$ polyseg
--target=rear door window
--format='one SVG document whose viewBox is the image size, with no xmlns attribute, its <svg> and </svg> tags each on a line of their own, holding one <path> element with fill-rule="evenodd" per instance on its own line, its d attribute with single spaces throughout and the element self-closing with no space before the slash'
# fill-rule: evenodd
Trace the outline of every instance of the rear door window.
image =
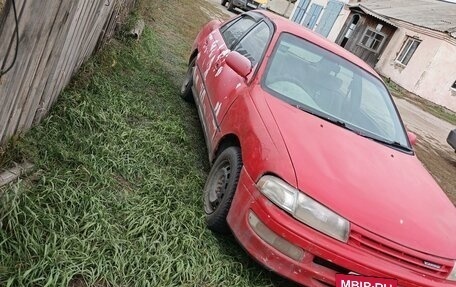
<svg viewBox="0 0 456 287">
<path fill-rule="evenodd" d="M 222 30 L 222 36 L 225 42 L 226 46 L 230 49 L 232 48 L 235 43 L 237 43 L 240 38 L 254 25 L 255 25 L 256 21 L 252 18 L 246 15 L 246 16 L 241 17 L 236 21 L 234 23 L 230 23 L 226 28 L 225 26 Z"/>
<path fill-rule="evenodd" d="M 265 22 L 261 22 L 246 35 L 242 39 L 239 43 L 235 46 L 234 51 L 236 51 L 248 58 L 254 66 L 259 62 L 267 46 L 271 33 L 271 32 L 268 26 Z"/>
</svg>

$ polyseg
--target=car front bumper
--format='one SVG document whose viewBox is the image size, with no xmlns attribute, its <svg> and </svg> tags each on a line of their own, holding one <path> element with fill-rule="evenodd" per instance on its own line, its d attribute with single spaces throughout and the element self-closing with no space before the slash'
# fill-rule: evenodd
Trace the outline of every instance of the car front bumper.
<svg viewBox="0 0 456 287">
<path fill-rule="evenodd" d="M 258 191 L 254 182 L 244 167 L 240 176 L 238 187 L 227 220 L 236 238 L 247 252 L 266 268 L 274 271 L 282 276 L 309 287 L 318 287 L 335 286 L 335 277 L 336 273 L 355 274 L 360 274 L 368 276 L 397 279 L 400 287 L 443 287 L 456 286 L 456 282 L 452 282 L 442 279 L 427 276 L 400 266 L 382 258 L 375 256 L 348 244 L 343 243 L 329 237 L 295 220 L 271 202 Z M 302 258 L 298 261 L 289 257 L 263 240 L 253 228 L 248 218 L 253 215 L 271 231 L 286 241 L 304 250 Z M 361 228 L 352 224 L 352 230 Z"/>
</svg>

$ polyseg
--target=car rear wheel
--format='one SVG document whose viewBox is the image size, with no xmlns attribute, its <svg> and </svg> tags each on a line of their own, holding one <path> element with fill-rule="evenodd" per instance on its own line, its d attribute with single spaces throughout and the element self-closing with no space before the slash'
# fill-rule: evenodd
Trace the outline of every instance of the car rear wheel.
<svg viewBox="0 0 456 287">
<path fill-rule="evenodd" d="M 456 151 L 456 129 L 451 131 L 450 132 L 447 138 L 448 145 L 449 144 L 454 150 L 455 148 L 455 153 Z"/>
<path fill-rule="evenodd" d="M 217 158 L 211 169 L 206 182 L 203 193 L 204 201 L 204 208 L 206 215 L 206 220 L 208 228 L 219 233 L 229 233 L 230 230 L 226 221 L 227 216 L 237 187 L 242 166 L 242 161 L 240 148 L 232 146 L 224 150 Z"/>
<path fill-rule="evenodd" d="M 181 98 L 188 102 L 192 102 L 193 100 L 192 85 L 193 87 L 193 75 L 195 66 L 196 58 L 196 56 L 190 63 L 188 67 L 188 69 L 180 91 Z"/>
</svg>

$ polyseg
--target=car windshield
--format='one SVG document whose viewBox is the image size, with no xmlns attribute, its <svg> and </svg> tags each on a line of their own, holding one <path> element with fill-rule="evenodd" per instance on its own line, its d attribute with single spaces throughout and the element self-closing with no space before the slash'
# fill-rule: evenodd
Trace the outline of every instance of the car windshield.
<svg viewBox="0 0 456 287">
<path fill-rule="evenodd" d="M 389 94 L 382 82 L 378 79 L 352 63 L 320 47 L 294 35 L 285 33 L 281 36 L 269 61 L 267 70 L 263 79 L 263 86 L 268 92 L 305 111 L 340 125 L 359 134 L 399 148 L 411 150 L 402 124 Z"/>
</svg>

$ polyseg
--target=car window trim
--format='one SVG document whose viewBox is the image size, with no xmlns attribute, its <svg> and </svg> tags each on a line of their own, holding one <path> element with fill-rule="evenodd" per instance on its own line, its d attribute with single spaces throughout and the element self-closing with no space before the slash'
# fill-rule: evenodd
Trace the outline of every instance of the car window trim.
<svg viewBox="0 0 456 287">
<path fill-rule="evenodd" d="M 256 67 L 252 74 L 252 75 L 249 80 L 246 84 L 249 85 L 257 75 L 259 70 L 259 67 L 262 65 L 267 51 L 270 46 L 271 42 L 276 30 L 276 28 L 273 22 L 269 20 L 270 19 L 262 15 L 262 19 L 261 19 L 254 25 L 244 33 L 242 37 L 240 37 L 238 41 L 236 41 L 234 46 L 230 48 L 227 48 L 231 51 L 233 51 L 236 47 L 245 37 L 248 34 L 256 27 L 262 23 L 264 23 L 268 26 L 270 33 L 269 37 L 266 43 L 264 51 L 263 51 L 261 56 L 258 60 Z"/>
<path fill-rule="evenodd" d="M 258 68 L 260 67 L 263 62 L 265 56 L 269 46 L 271 45 L 271 41 L 273 37 L 275 31 L 275 27 L 263 19 L 257 23 L 246 33 L 241 37 L 239 41 L 237 41 L 236 45 L 234 45 L 232 49 L 229 50 L 234 51 L 236 48 L 245 37 L 254 29 L 263 23 L 267 24 L 266 25 L 269 29 L 269 36 L 266 42 L 266 43 L 265 47 L 260 57 L 257 62 L 255 70 L 250 78 L 250 81 L 246 84 L 250 84 L 250 83 L 256 76 L 258 72 Z"/>
<path fill-rule="evenodd" d="M 220 32 L 224 41 L 223 33 L 227 30 L 233 25 L 242 19 L 247 17 L 252 19 L 255 23 L 241 35 L 237 41 L 233 42 L 231 46 L 226 48 L 231 50 L 253 29 L 262 21 L 267 20 L 266 16 L 256 12 L 246 12 L 235 18 L 221 27 L 219 29 Z"/>
<path fill-rule="evenodd" d="M 226 27 L 222 27 L 220 28 L 220 32 L 222 36 L 222 38 L 225 42 L 225 44 L 227 44 L 225 39 L 224 37 L 224 33 L 231 27 L 236 23 L 242 20 L 242 19 L 249 18 L 254 21 L 254 24 L 248 29 L 243 33 L 241 37 L 231 44 L 231 46 L 226 45 L 227 48 L 231 50 L 233 49 L 231 48 L 235 46 L 239 43 L 240 39 L 244 38 L 245 35 L 252 30 L 252 28 L 256 26 L 258 24 L 258 20 L 257 20 L 249 15 L 247 14 L 243 14 L 239 17 L 234 19 L 236 20 L 231 23 Z"/>
</svg>

